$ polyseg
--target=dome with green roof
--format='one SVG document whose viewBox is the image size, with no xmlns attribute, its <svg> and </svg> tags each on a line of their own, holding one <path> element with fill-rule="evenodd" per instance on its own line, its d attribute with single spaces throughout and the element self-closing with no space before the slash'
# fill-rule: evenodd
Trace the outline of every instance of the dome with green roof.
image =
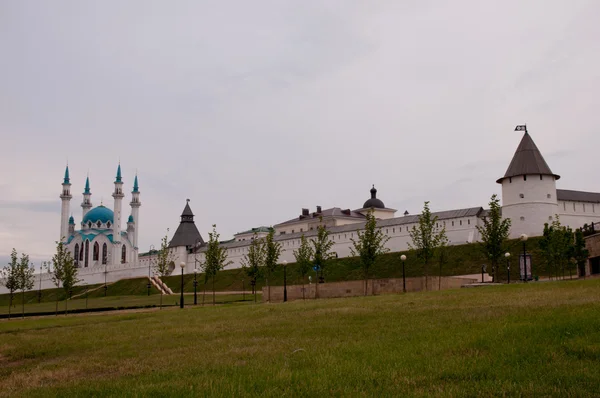
<svg viewBox="0 0 600 398">
<path fill-rule="evenodd" d="M 114 215 L 113 211 L 107 208 L 102 205 L 96 207 L 91 210 L 84 216 L 83 221 L 84 224 L 89 222 L 96 223 L 98 220 L 102 223 L 106 223 L 110 221 L 112 224 L 114 221 Z"/>
</svg>

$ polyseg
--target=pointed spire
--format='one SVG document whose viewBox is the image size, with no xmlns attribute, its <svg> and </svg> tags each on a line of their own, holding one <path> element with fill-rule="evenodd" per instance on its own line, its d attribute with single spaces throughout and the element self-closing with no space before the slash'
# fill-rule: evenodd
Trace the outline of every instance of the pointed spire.
<svg viewBox="0 0 600 398">
<path fill-rule="evenodd" d="M 188 199 L 186 199 L 186 205 L 181 215 L 182 219 L 185 217 L 193 217 L 194 215 L 189 205 L 190 200 Z"/>
<path fill-rule="evenodd" d="M 496 181 L 501 184 L 503 179 L 524 175 L 549 175 L 554 176 L 557 181 L 561 177 L 553 173 L 544 159 L 541 153 L 535 144 L 528 132 L 525 133 L 518 147 L 504 176 Z"/>
<path fill-rule="evenodd" d="M 375 199 L 376 197 L 377 190 L 374 186 L 374 183 L 371 190 L 370 189 L 371 197 L 371 198 Z"/>
<path fill-rule="evenodd" d="M 137 173 L 136 173 L 134 181 L 133 192 L 134 193 L 135 193 L 139 192 L 138 179 Z"/>
<path fill-rule="evenodd" d="M 90 193 L 89 176 L 89 174 L 86 178 L 85 188 L 84 190 L 84 194 L 90 194 Z"/>
<path fill-rule="evenodd" d="M 64 180 L 63 184 L 70 184 L 69 170 L 68 163 L 65 170 Z"/>
<path fill-rule="evenodd" d="M 122 182 L 121 171 L 120 163 L 119 161 L 115 183 L 120 182 Z"/>
</svg>

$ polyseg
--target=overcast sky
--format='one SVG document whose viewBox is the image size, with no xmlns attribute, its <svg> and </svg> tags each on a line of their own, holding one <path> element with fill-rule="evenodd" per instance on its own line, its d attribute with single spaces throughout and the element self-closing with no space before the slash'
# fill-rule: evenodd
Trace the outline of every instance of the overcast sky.
<svg viewBox="0 0 600 398">
<path fill-rule="evenodd" d="M 302 207 L 361 208 L 373 183 L 387 207 L 418 214 L 427 199 L 435 211 L 486 205 L 492 193 L 501 193 L 495 180 L 503 175 L 522 135 L 512 129 L 525 122 L 554 173 L 560 174 L 559 188 L 600 191 L 592 170 L 597 169 L 600 140 L 600 23 L 600 2 L 592 0 L 404 1 L 171 1 L 4 1 L 0 2 L 0 131 L 3 152 L 0 158 L 0 258 L 3 263 L 12 248 L 29 253 L 34 260 L 50 259 L 60 232 L 61 184 L 67 158 L 71 172 L 72 192 L 71 210 L 77 223 L 81 222 L 81 193 L 89 170 L 93 204 L 112 206 L 112 182 L 120 159 L 127 193 L 138 169 L 142 206 L 140 210 L 140 249 L 159 242 L 168 227 L 173 234 L 188 197 L 203 238 L 214 222 L 223 239 L 251 227 L 275 224 L 299 215 Z M 129 213 L 130 193 L 124 199 L 124 220 Z"/>
</svg>

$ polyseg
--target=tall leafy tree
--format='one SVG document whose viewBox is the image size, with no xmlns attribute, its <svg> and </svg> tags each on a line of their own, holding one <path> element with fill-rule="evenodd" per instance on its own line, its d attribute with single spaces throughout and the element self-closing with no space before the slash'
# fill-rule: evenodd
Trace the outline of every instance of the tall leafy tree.
<svg viewBox="0 0 600 398">
<path fill-rule="evenodd" d="M 278 261 L 282 251 L 282 247 L 280 243 L 274 240 L 274 229 L 271 228 L 267 236 L 265 237 L 263 242 L 265 259 L 264 260 L 264 265 L 266 272 L 267 280 L 268 298 L 269 303 L 270 301 L 270 284 L 269 280 L 272 273 L 277 269 Z"/>
<path fill-rule="evenodd" d="M 156 257 L 156 261 L 154 265 L 154 270 L 156 274 L 163 278 L 167 276 L 172 272 L 173 254 L 168 246 L 168 229 L 166 234 L 161 240 L 161 244 L 160 248 L 157 252 Z M 162 309 L 162 304 L 163 288 L 164 287 L 160 286 L 160 303 L 159 308 Z"/>
<path fill-rule="evenodd" d="M 253 292 L 256 302 L 256 283 L 261 274 L 262 268 L 264 266 L 265 256 L 264 247 L 261 240 L 255 232 L 248 249 L 248 252 L 244 255 L 241 261 L 244 271 L 251 280 L 253 288 Z"/>
<path fill-rule="evenodd" d="M 8 315 L 10 320 L 11 313 L 11 309 L 16 291 L 18 291 L 19 287 L 19 265 L 17 251 L 13 247 L 10 258 L 11 259 L 7 266 L 0 270 L 0 284 L 8 290 L 9 294 L 9 310 Z"/>
<path fill-rule="evenodd" d="M 313 250 L 303 233 L 301 237 L 301 243 L 299 248 L 293 252 L 298 267 L 298 271 L 301 277 L 302 285 L 303 300 L 305 300 L 305 281 L 306 277 L 310 271 L 312 263 Z"/>
<path fill-rule="evenodd" d="M 365 282 L 364 293 L 366 296 L 368 289 L 369 271 L 381 255 L 390 251 L 385 246 L 390 238 L 377 228 L 377 222 L 372 209 L 366 215 L 367 218 L 363 232 L 357 231 L 358 240 L 351 238 L 352 243 L 351 252 L 352 256 L 358 256 L 360 260 Z"/>
<path fill-rule="evenodd" d="M 213 231 L 209 233 L 209 239 L 205 253 L 205 260 L 202 266 L 205 273 L 205 278 L 209 277 L 212 279 L 213 305 L 215 305 L 215 290 L 214 283 L 218 272 L 228 265 L 232 263 L 232 261 L 228 261 L 228 257 L 226 249 L 220 246 L 219 238 L 220 236 L 217 232 L 215 223 L 213 226 Z"/>
<path fill-rule="evenodd" d="M 490 208 L 488 216 L 483 219 L 483 225 L 476 227 L 481 236 L 480 246 L 484 254 L 491 264 L 493 281 L 496 281 L 497 275 L 498 267 L 506 251 L 506 244 L 509 236 L 511 224 L 511 220 L 507 218 L 502 220 L 500 201 L 495 193 L 489 203 Z"/>
<path fill-rule="evenodd" d="M 437 250 L 447 238 L 444 227 L 440 228 L 436 225 L 438 217 L 432 215 L 429 206 L 429 201 L 424 203 L 423 210 L 418 219 L 418 225 L 413 227 L 409 232 L 412 241 L 409 245 L 410 250 L 415 250 L 417 257 L 424 262 L 425 288 L 428 289 L 429 263 L 436 254 Z"/>
<path fill-rule="evenodd" d="M 589 252 L 586 248 L 583 232 L 581 229 L 577 229 L 575 233 L 574 242 L 573 253 L 573 257 L 578 269 L 580 274 L 585 278 L 585 266 L 588 260 Z"/>
<path fill-rule="evenodd" d="M 22 293 L 22 315 L 24 319 L 25 292 L 27 290 L 31 290 L 34 285 L 34 275 L 35 269 L 30 264 L 29 260 L 29 256 L 23 253 L 20 259 L 19 263 L 18 282 L 18 286 Z"/>
<path fill-rule="evenodd" d="M 544 230 L 543 236 L 540 242 L 540 248 L 542 252 L 549 269 L 553 270 L 557 278 L 561 273 L 563 280 L 565 275 L 565 268 L 569 266 L 572 262 L 574 247 L 574 237 L 571 228 L 563 226 L 560 222 L 559 216 L 556 214 L 554 219 L 550 225 L 546 224 Z"/>
<path fill-rule="evenodd" d="M 316 238 L 310 239 L 313 247 L 313 265 L 320 267 L 320 276 L 322 280 L 324 271 L 330 260 L 336 257 L 335 253 L 331 252 L 331 248 L 333 247 L 334 243 L 329 237 L 329 231 L 327 231 L 326 226 L 321 223 L 317 228 L 317 234 Z M 319 219 L 322 221 L 322 218 Z"/>
</svg>

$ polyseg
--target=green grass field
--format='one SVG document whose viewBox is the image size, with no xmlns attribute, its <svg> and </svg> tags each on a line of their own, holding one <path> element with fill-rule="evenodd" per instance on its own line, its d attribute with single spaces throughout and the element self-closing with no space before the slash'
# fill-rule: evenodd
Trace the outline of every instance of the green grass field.
<svg viewBox="0 0 600 398">
<path fill-rule="evenodd" d="M 535 283 L 395 295 L 273 304 L 191 307 L 184 309 L 172 308 L 131 313 L 50 317 L 0 322 L 0 396 L 275 396 L 558 396 L 595 397 L 600 389 L 600 279 L 591 280 Z"/>
</svg>

